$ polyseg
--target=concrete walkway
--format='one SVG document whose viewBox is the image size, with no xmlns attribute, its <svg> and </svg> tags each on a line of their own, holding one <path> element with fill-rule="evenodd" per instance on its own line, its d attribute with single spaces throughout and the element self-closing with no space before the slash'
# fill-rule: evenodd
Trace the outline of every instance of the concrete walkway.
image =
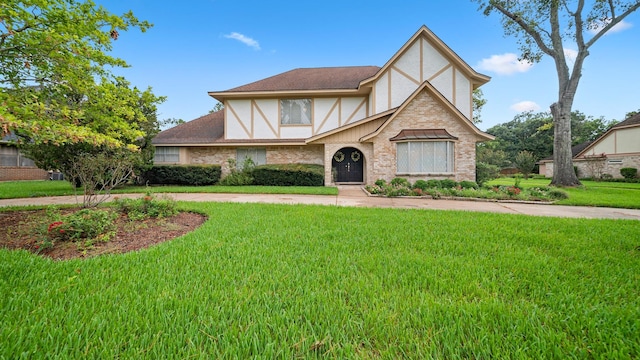
<svg viewBox="0 0 640 360">
<path fill-rule="evenodd" d="M 320 195 L 300 195 L 242 194 L 225 194 L 203 193 L 190 194 L 176 193 L 165 194 L 172 198 L 181 201 L 213 202 L 268 203 L 291 204 L 311 204 L 341 206 L 368 207 L 403 208 L 439 210 L 454 210 L 501 213 L 559 217 L 607 219 L 627 219 L 640 220 L 640 209 L 627 209 L 552 205 L 521 203 L 477 201 L 445 200 L 437 200 L 421 198 L 391 198 L 367 196 L 360 186 L 339 186 L 339 192 L 338 196 Z M 16 199 L 0 199 L 0 207 L 9 206 L 71 204 L 82 203 L 82 197 L 68 196 L 55 197 L 30 198 Z M 118 197 L 140 197 L 142 194 L 117 194 Z"/>
</svg>

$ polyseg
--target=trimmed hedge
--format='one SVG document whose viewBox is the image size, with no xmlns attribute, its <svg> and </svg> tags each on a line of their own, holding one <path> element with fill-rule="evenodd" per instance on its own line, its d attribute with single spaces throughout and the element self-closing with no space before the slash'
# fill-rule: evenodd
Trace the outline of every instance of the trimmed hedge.
<svg viewBox="0 0 640 360">
<path fill-rule="evenodd" d="M 211 185 L 215 184 L 220 180 L 221 174 L 221 165 L 159 165 L 154 166 L 143 174 L 143 178 L 148 184 L 171 185 L 188 185 L 192 186 Z"/>
<path fill-rule="evenodd" d="M 305 164 L 270 164 L 257 166 L 252 171 L 253 185 L 270 186 L 324 186 L 324 167 L 321 165 Z"/>
</svg>

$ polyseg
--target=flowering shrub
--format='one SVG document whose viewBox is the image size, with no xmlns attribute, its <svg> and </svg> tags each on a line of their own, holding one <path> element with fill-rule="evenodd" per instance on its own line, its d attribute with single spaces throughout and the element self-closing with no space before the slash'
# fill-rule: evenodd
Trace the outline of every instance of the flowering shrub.
<svg viewBox="0 0 640 360">
<path fill-rule="evenodd" d="M 152 217 L 153 218 L 159 218 L 171 216 L 177 214 L 176 201 L 167 197 L 158 198 L 149 193 L 144 196 L 137 199 L 125 199 L 115 198 L 115 205 L 119 212 L 127 215 L 130 220 L 141 220 Z"/>
<path fill-rule="evenodd" d="M 413 187 L 408 181 L 406 182 L 397 180 L 393 186 L 388 184 L 383 180 L 377 180 L 375 185 L 369 185 L 365 186 L 365 190 L 372 194 L 391 197 L 398 196 L 429 196 L 434 199 L 438 199 L 444 197 L 455 197 L 478 198 L 500 200 L 517 200 L 548 201 L 568 198 L 568 194 L 563 190 L 549 187 L 539 187 L 527 189 L 523 189 L 518 186 L 504 186 L 478 187 L 476 183 L 471 181 L 463 181 L 459 183 L 452 180 L 417 180 Z"/>
<path fill-rule="evenodd" d="M 81 240 L 86 241 L 100 240 L 101 241 L 107 241 L 115 235 L 115 226 L 114 222 L 118 215 L 114 211 L 94 209 L 82 209 L 67 215 L 61 215 L 57 212 L 51 212 L 50 215 L 55 219 L 47 227 L 46 235 L 47 239 L 52 242 L 59 241 L 77 241 Z"/>
</svg>

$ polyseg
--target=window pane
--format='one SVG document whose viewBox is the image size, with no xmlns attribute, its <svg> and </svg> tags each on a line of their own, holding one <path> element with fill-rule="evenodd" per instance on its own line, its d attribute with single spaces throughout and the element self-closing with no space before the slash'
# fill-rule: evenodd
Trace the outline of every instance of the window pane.
<svg viewBox="0 0 640 360">
<path fill-rule="evenodd" d="M 396 143 L 397 155 L 397 173 L 448 173 L 453 172 L 454 166 L 454 143 L 446 141 L 435 142 L 433 141 L 416 141 L 412 142 Z"/>
<path fill-rule="evenodd" d="M 0 165 L 3 166 L 12 166 L 14 167 L 18 165 L 18 150 L 13 147 L 3 146 L 1 147 L 0 148 Z"/>
<path fill-rule="evenodd" d="M 409 168 L 408 143 L 397 143 L 397 172 L 402 173 L 410 172 Z"/>
<path fill-rule="evenodd" d="M 176 163 L 179 162 L 179 148 L 173 147 L 156 147 L 155 151 L 154 162 L 163 163 L 167 162 L 172 162 Z"/>
<path fill-rule="evenodd" d="M 248 158 L 252 160 L 255 165 L 262 165 L 266 164 L 266 148 L 238 148 L 236 151 L 236 166 L 238 169 L 242 169 L 245 159 Z"/>
<path fill-rule="evenodd" d="M 434 142 L 434 167 L 433 172 L 447 172 L 447 162 L 448 158 L 447 153 L 447 143 L 443 142 Z"/>
<path fill-rule="evenodd" d="M 311 124 L 311 99 L 289 99 L 287 100 L 281 100 L 281 124 Z"/>
</svg>

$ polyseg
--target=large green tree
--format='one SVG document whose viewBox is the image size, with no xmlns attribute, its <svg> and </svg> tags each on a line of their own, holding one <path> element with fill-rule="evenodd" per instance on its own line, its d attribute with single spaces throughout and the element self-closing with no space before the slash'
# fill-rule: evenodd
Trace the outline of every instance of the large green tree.
<svg viewBox="0 0 640 360">
<path fill-rule="evenodd" d="M 587 3 L 583 0 L 536 0 L 524 1 L 502 0 L 473 0 L 479 3 L 484 14 L 498 13 L 501 17 L 502 25 L 506 36 L 514 36 L 518 39 L 522 58 L 531 62 L 539 62 L 544 55 L 551 57 L 555 64 L 558 86 L 557 99 L 550 107 L 554 122 L 554 171 L 552 184 L 558 186 L 574 186 L 580 183 L 573 169 L 571 146 L 571 113 L 575 96 L 582 73 L 582 67 L 591 47 L 608 31 L 640 7 L 640 1 L 604 0 L 593 0 Z M 565 53 L 570 41 L 577 51 L 572 67 Z M 589 37 L 590 30 L 596 33 Z"/>
<path fill-rule="evenodd" d="M 145 128 L 136 119 L 147 121 L 136 106 L 122 106 L 123 92 L 133 92 L 111 73 L 111 68 L 128 66 L 124 60 L 108 55 L 121 32 L 133 27 L 145 32 L 151 25 L 145 21 L 138 20 L 131 12 L 118 16 L 90 1 L 64 0 L 3 0 L 0 6 L 0 119 L 2 133 L 12 132 L 31 145 L 55 145 L 86 144 L 97 147 L 103 146 L 135 149 L 139 147 L 136 142 L 145 135 Z"/>
<path fill-rule="evenodd" d="M 477 152 L 479 160 L 502 167 L 512 166 L 517 154 L 523 151 L 527 151 L 533 154 L 534 158 L 539 160 L 553 155 L 554 135 L 554 123 L 552 115 L 548 112 L 525 112 L 519 114 L 511 121 L 491 127 L 486 131 L 495 136 L 495 140 L 479 144 Z M 571 115 L 571 126 L 572 130 L 571 145 L 577 145 L 587 141 L 592 141 L 596 139 L 617 121 L 607 121 L 603 117 L 595 118 L 578 111 L 573 111 Z"/>
</svg>

